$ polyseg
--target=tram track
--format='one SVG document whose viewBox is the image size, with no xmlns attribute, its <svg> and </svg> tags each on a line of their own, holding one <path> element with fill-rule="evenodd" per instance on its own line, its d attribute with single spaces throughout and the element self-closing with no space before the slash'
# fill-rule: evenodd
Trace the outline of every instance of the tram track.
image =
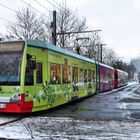
<svg viewBox="0 0 140 140">
<path fill-rule="evenodd" d="M 29 116 L 30 115 L 25 115 L 21 114 L 23 115 L 19 114 L 21 116 L 14 116 L 16 115 L 12 116 L 11 114 L 4 114 L 3 116 L 3 113 L 1 117 L 0 115 L 0 126 L 3 126 L 8 124 L 13 123 L 17 121 L 19 121 Z M 8 118 L 9 118 L 9 119 L 8 120 Z"/>
<path fill-rule="evenodd" d="M 137 90 L 138 87 L 136 87 L 136 83 L 135 85 L 131 85 L 125 88 L 123 91 L 133 91 Z"/>
</svg>

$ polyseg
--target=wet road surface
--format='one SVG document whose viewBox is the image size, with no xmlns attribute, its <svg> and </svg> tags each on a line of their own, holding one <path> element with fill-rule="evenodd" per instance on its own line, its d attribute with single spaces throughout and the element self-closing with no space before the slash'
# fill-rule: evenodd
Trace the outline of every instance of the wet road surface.
<svg viewBox="0 0 140 140">
<path fill-rule="evenodd" d="M 115 90 L 104 93 L 101 93 L 79 101 L 65 105 L 62 106 L 52 110 L 47 111 L 41 114 L 41 116 L 58 117 L 71 117 L 76 119 L 91 120 L 127 120 L 140 119 L 140 87 L 138 84 L 134 84 L 132 85 Z"/>
</svg>

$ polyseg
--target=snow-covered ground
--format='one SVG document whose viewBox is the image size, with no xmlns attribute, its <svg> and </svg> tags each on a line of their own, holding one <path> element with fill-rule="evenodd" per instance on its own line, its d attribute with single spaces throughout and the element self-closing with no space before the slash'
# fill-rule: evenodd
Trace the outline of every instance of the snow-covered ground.
<svg viewBox="0 0 140 140">
<path fill-rule="evenodd" d="M 140 82 L 136 81 L 131 81 L 133 82 L 128 82 L 128 86 L 131 85 L 138 84 Z"/>
<path fill-rule="evenodd" d="M 33 117 L 29 118 L 26 118 L 21 121 L 16 122 L 0 127 L 0 136 L 1 138 L 14 139 L 21 139 L 48 140 L 107 140 L 111 139 L 116 140 L 136 140 L 140 139 L 140 122 L 134 121 L 91 121 L 77 120 L 67 117 L 63 118 L 57 117 Z"/>
</svg>

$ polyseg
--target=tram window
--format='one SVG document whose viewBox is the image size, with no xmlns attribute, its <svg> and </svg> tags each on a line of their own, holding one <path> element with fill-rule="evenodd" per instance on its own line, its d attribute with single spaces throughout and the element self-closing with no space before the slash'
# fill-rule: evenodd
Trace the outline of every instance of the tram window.
<svg viewBox="0 0 140 140">
<path fill-rule="evenodd" d="M 92 78 L 92 74 L 90 68 L 88 71 L 88 81 L 90 82 Z"/>
<path fill-rule="evenodd" d="M 93 76 L 92 74 L 93 78 L 93 81 L 95 81 L 95 71 L 93 69 Z"/>
<path fill-rule="evenodd" d="M 78 67 L 72 67 L 72 81 L 74 81 L 78 82 Z"/>
<path fill-rule="evenodd" d="M 50 63 L 50 83 L 53 84 L 60 84 L 61 79 L 60 78 L 60 64 Z"/>
<path fill-rule="evenodd" d="M 26 71 L 25 76 L 25 85 L 33 85 L 34 82 L 32 81 L 34 81 L 33 76 L 33 69 L 31 68 L 30 61 L 27 61 Z"/>
<path fill-rule="evenodd" d="M 36 82 L 38 83 L 42 83 L 42 63 L 37 63 L 36 76 Z"/>
<path fill-rule="evenodd" d="M 94 79 L 93 78 L 93 71 L 91 69 L 91 81 L 92 83 Z"/>
<path fill-rule="evenodd" d="M 63 83 L 70 83 L 71 79 L 70 68 L 70 66 L 66 65 L 62 65 L 62 74 L 63 78 L 61 79 L 63 79 Z"/>
<path fill-rule="evenodd" d="M 79 73 L 80 78 L 79 76 L 80 82 L 84 82 L 84 74 L 83 69 L 80 69 L 80 75 Z"/>
<path fill-rule="evenodd" d="M 84 82 L 86 83 L 88 79 L 86 78 L 88 78 L 87 74 L 87 70 L 85 68 L 84 73 Z"/>
</svg>

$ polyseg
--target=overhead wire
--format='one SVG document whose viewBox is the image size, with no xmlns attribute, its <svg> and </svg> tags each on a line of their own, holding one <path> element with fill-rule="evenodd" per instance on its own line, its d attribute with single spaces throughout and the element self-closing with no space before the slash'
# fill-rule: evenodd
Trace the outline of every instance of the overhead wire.
<svg viewBox="0 0 140 140">
<path fill-rule="evenodd" d="M 45 15 L 45 14 L 41 12 L 30 4 L 29 2 L 29 4 L 27 3 L 23 0 L 20 1 L 22 2 L 36 11 L 40 14 L 49 19 L 50 21 L 50 18 Z"/>
<path fill-rule="evenodd" d="M 9 22 L 12 23 L 12 22 L 4 18 L 0 17 L 0 19 L 9 23 Z"/>
<path fill-rule="evenodd" d="M 46 0 L 46 1 L 55 7 L 60 10 L 61 9 L 54 4 L 48 0 Z"/>
<path fill-rule="evenodd" d="M 33 0 L 40 5 L 42 7 L 48 11 L 51 12 L 50 10 L 46 8 L 46 7 L 36 0 Z"/>
<path fill-rule="evenodd" d="M 27 5 L 31 7 L 33 9 L 42 15 L 46 17 L 50 20 L 49 17 L 46 16 L 46 15 L 35 8 L 29 3 L 29 4 L 22 0 L 20 1 Z M 8 10 L 12 11 L 16 13 L 20 13 L 14 9 L 7 6 L 1 3 L 0 2 L 0 6 L 1 6 L 8 9 Z M 5 20 L 6 22 L 6 19 L 2 18 L 1 16 L 0 19 Z M 44 7 L 45 9 L 49 11 L 48 9 Z M 9 22 L 8 19 L 7 21 Z M 30 1 L 31 3 L 31 0 Z M 39 5 L 39 2 L 38 3 Z M 40 5 L 41 5 L 41 4 L 40 3 Z M 42 6 L 43 6 L 43 5 L 42 4 Z"/>
<path fill-rule="evenodd" d="M 51 0 L 53 1 L 59 6 L 63 8 L 62 5 L 61 5 L 57 2 L 55 0 Z"/>
<path fill-rule="evenodd" d="M 27 5 L 31 7 L 33 9 L 42 15 L 46 17 L 50 20 L 50 18 L 48 17 L 43 13 L 38 10 L 29 3 L 30 4 L 27 3 L 23 0 L 20 1 Z M 0 2 L 0 6 L 5 8 L 13 12 L 18 13 L 20 13 L 14 9 L 7 6 L 1 3 Z M 0 21 L 1 20 L 5 21 L 9 23 L 9 22 L 13 23 L 12 22 L 2 17 L 0 17 Z M 49 10 L 41 4 L 39 5 L 42 5 L 42 8 L 43 6 L 46 10 L 50 11 Z M 39 4 L 39 2 L 37 3 Z M 30 1 L 31 3 L 31 0 Z"/>
<path fill-rule="evenodd" d="M 16 10 L 9 7 L 1 3 L 0 2 L 0 6 L 1 6 L 8 9 L 9 10 L 13 12 L 18 13 L 18 11 L 16 11 Z M 9 23 L 13 23 L 12 22 L 2 17 L 0 17 L 0 19 Z"/>
<path fill-rule="evenodd" d="M 1 6 L 10 10 L 16 13 L 17 13 L 19 12 L 14 9 L 4 5 L 0 3 L 0 7 Z"/>
</svg>

